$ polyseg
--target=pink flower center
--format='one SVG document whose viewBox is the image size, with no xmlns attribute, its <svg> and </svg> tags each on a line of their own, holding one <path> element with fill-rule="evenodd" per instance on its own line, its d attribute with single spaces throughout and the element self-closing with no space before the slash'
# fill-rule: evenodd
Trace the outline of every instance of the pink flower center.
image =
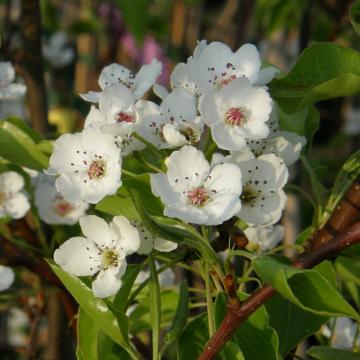
<svg viewBox="0 0 360 360">
<path fill-rule="evenodd" d="M 65 201 L 65 200 L 61 200 L 57 202 L 54 207 L 55 212 L 56 212 L 61 216 L 65 216 L 71 212 L 74 208 L 73 205 L 68 202 Z"/>
<path fill-rule="evenodd" d="M 223 86 L 227 85 L 232 81 L 236 79 L 236 75 L 231 75 L 230 77 L 222 79 L 221 82 L 221 86 Z"/>
<path fill-rule="evenodd" d="M 94 160 L 88 169 L 87 173 L 90 179 L 98 179 L 102 178 L 105 174 L 106 169 L 105 162 L 102 160 Z"/>
<path fill-rule="evenodd" d="M 190 203 L 195 206 L 200 207 L 204 205 L 208 201 L 209 197 L 208 193 L 203 188 L 199 187 L 198 188 L 194 188 L 193 190 L 188 191 L 187 196 Z"/>
<path fill-rule="evenodd" d="M 119 112 L 116 116 L 116 121 L 119 123 L 125 122 L 127 123 L 131 123 L 135 122 L 135 118 L 134 116 L 124 112 Z"/>
<path fill-rule="evenodd" d="M 244 125 L 247 120 L 246 116 L 246 112 L 243 108 L 239 107 L 235 107 L 228 109 L 225 113 L 225 122 L 233 126 L 238 126 L 240 127 Z"/>
</svg>

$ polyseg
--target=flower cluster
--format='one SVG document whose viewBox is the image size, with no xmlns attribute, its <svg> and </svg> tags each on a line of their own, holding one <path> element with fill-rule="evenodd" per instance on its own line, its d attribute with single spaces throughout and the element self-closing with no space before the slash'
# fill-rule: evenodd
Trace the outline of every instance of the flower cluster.
<svg viewBox="0 0 360 360">
<path fill-rule="evenodd" d="M 66 270 L 78 276 L 97 275 L 93 283 L 93 291 L 99 296 L 109 296 L 119 288 L 126 263 L 125 256 L 135 251 L 144 255 L 155 249 L 159 251 L 172 251 L 178 245 L 153 235 L 143 224 L 116 217 L 110 225 L 93 216 L 83 216 L 88 204 L 96 204 L 106 196 L 115 194 L 122 184 L 121 175 L 123 158 L 150 145 L 163 157 L 165 172 L 150 173 L 150 183 L 153 194 L 159 197 L 164 205 L 164 215 L 194 224 L 205 225 L 218 225 L 234 217 L 240 219 L 248 225 L 247 236 L 259 239 L 253 241 L 260 250 L 268 249 L 282 237 L 282 227 L 272 227 L 281 217 L 286 200 L 284 187 L 288 180 L 288 169 L 299 157 L 306 140 L 294 133 L 281 130 L 275 105 L 266 85 L 278 73 L 274 67 L 262 67 L 260 56 L 255 46 L 246 43 L 235 52 L 222 43 L 201 41 L 187 61 L 176 66 L 170 78 L 171 90 L 155 82 L 161 72 L 161 64 L 155 59 L 135 73 L 119 64 L 112 64 L 103 68 L 98 81 L 101 91 L 91 91 L 80 96 L 92 104 L 81 133 L 62 135 L 55 143 L 47 174 L 58 177 L 54 181 L 40 182 L 37 188 L 47 189 L 47 222 L 72 223 L 79 219 L 85 238 L 73 238 L 64 243 L 55 253 L 55 260 Z M 155 94 L 161 98 L 160 104 L 144 99 L 144 93 L 152 87 Z M 37 207 L 46 202 L 41 195 L 46 190 L 38 190 L 36 198 Z M 264 234 L 273 240 L 269 244 L 261 244 Z M 164 159 L 165 150 L 169 157 Z M 220 153 L 213 153 L 217 147 Z"/>
</svg>

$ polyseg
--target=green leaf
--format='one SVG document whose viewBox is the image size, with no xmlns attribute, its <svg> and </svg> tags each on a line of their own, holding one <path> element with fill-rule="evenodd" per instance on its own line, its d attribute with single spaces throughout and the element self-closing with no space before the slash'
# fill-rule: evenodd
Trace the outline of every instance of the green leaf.
<svg viewBox="0 0 360 360">
<path fill-rule="evenodd" d="M 15 116 L 11 116 L 5 119 L 5 121 L 10 123 L 14 125 L 25 133 L 36 143 L 38 143 L 43 140 L 43 137 L 37 132 L 33 129 L 29 127 L 25 121 Z"/>
<path fill-rule="evenodd" d="M 180 284 L 179 299 L 175 315 L 172 322 L 171 326 L 168 332 L 165 337 L 164 344 L 162 351 L 164 354 L 165 349 L 169 346 L 175 341 L 177 340 L 182 330 L 186 324 L 189 312 L 189 295 L 187 281 L 185 280 Z"/>
<path fill-rule="evenodd" d="M 0 121 L 0 156 L 20 166 L 24 166 L 36 170 L 42 170 L 48 167 L 48 156 L 41 151 L 39 149 L 37 145 L 29 135 L 21 129 L 9 121 Z"/>
<path fill-rule="evenodd" d="M 141 265 L 128 265 L 125 273 L 122 278 L 122 285 L 120 289 L 117 294 L 116 294 L 114 299 L 113 302 L 114 307 L 118 309 L 119 312 L 124 313 L 126 312 L 126 305 L 131 291 L 134 283 L 141 269 Z"/>
<path fill-rule="evenodd" d="M 360 1 L 357 1 L 351 6 L 350 11 L 350 20 L 353 27 L 355 31 L 359 36 L 360 34 Z"/>
<path fill-rule="evenodd" d="M 87 314 L 80 306 L 78 314 L 77 327 L 78 338 L 77 339 L 77 349 L 76 351 L 77 357 L 86 360 L 98 360 L 98 348 L 97 350 L 98 339 L 97 339 L 100 328 L 96 324 Z"/>
<path fill-rule="evenodd" d="M 337 271 L 342 277 L 345 280 L 352 282 L 357 285 L 360 286 L 360 261 L 358 257 L 350 258 L 352 257 L 339 256 L 335 262 L 335 266 Z"/>
<path fill-rule="evenodd" d="M 50 267 L 59 278 L 67 289 L 72 295 L 89 317 L 95 322 L 97 326 L 130 354 L 134 360 L 138 358 L 136 353 L 128 343 L 126 340 L 127 334 L 122 333 L 118 324 L 117 319 L 103 300 L 96 298 L 90 289 L 78 278 L 66 272 L 52 262 L 48 261 Z M 124 316 L 126 323 L 126 317 Z"/>
<path fill-rule="evenodd" d="M 301 136 L 306 137 L 307 142 L 303 152 L 307 154 L 310 150 L 313 138 L 315 134 L 319 127 L 320 119 L 319 113 L 314 106 L 308 106 L 310 107 L 305 107 L 299 111 L 289 114 L 283 111 L 278 106 L 278 113 L 280 125 L 280 129 L 282 130 L 294 132 Z"/>
<path fill-rule="evenodd" d="M 345 300 L 341 295 L 328 280 L 328 279 L 319 272 L 315 270 L 303 270 L 294 268 L 283 258 L 267 255 L 258 257 L 253 261 L 253 265 L 256 271 L 262 280 L 272 285 L 283 297 L 305 310 L 324 316 L 346 316 L 356 319 L 360 318 L 356 312 Z"/>
<path fill-rule="evenodd" d="M 314 358 L 314 359 L 321 360 L 360 360 L 360 354 L 345 350 L 335 349 L 330 347 L 322 346 L 314 346 L 307 350 L 307 354 Z"/>
<path fill-rule="evenodd" d="M 236 331 L 232 338 L 232 342 L 238 345 L 245 360 L 278 360 L 278 340 L 276 332 L 269 325 L 269 318 L 264 306 L 262 306 L 251 315 Z M 215 304 L 216 324 L 218 328 L 225 316 L 226 310 L 226 295 L 222 293 L 217 298 Z M 248 295 L 239 293 L 241 300 L 245 299 Z"/>
<path fill-rule="evenodd" d="M 152 328 L 152 338 L 153 360 L 157 360 L 160 358 L 159 353 L 160 332 L 161 312 L 160 287 L 154 258 L 152 254 L 150 254 L 149 258 L 150 278 L 149 289 L 150 317 Z"/>
<path fill-rule="evenodd" d="M 290 113 L 296 112 L 305 107 L 321 100 L 329 99 L 337 97 L 349 96 L 360 93 L 360 55 L 357 51 L 332 43 L 316 43 L 303 51 L 298 60 L 288 75 L 280 79 L 273 80 L 270 85 L 270 91 L 272 96 L 279 104 L 284 111 Z"/>
</svg>

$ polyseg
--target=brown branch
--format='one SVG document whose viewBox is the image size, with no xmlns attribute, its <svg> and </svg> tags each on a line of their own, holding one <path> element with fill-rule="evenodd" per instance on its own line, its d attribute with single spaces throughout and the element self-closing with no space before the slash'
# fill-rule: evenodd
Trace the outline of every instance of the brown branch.
<svg viewBox="0 0 360 360">
<path fill-rule="evenodd" d="M 257 291 L 250 297 L 242 303 L 238 300 L 229 303 L 226 315 L 219 328 L 207 344 L 203 352 L 197 360 L 209 360 L 214 358 L 231 337 L 240 325 L 254 312 L 276 293 L 275 289 L 268 285 Z M 360 242 L 360 221 L 349 229 L 344 231 L 319 247 L 316 251 L 309 253 L 304 252 L 294 261 L 293 266 L 299 268 L 310 268 L 335 255 L 350 246 Z"/>
<path fill-rule="evenodd" d="M 27 90 L 32 126 L 38 131 L 45 134 L 49 129 L 47 118 L 47 109 L 46 90 L 43 70 L 42 47 L 41 16 L 39 4 L 39 0 L 21 0 L 22 14 L 19 22 L 21 29 L 24 43 L 22 53 L 19 57 L 19 65 L 18 70 L 25 80 L 27 85 Z"/>
</svg>

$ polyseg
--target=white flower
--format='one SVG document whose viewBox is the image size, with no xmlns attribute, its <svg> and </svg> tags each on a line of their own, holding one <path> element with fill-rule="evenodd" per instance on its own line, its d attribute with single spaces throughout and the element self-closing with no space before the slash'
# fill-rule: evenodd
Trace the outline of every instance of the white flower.
<svg viewBox="0 0 360 360">
<path fill-rule="evenodd" d="M 8 216 L 12 218 L 17 219 L 22 218 L 27 212 L 30 208 L 30 204 L 28 199 L 26 195 L 23 190 L 24 186 L 24 178 L 17 173 L 13 171 L 9 171 L 0 174 L 0 218 Z"/>
<path fill-rule="evenodd" d="M 261 61 L 259 53 L 255 46 L 251 44 L 245 44 L 238 49 L 235 53 L 224 43 L 217 42 L 213 42 L 206 46 L 203 43 L 197 50 L 197 54 L 188 60 L 190 67 L 190 77 L 194 83 L 196 83 L 201 92 L 205 92 L 209 90 L 218 90 L 232 82 L 234 79 L 245 77 L 253 84 L 258 85 L 263 85 L 271 81 L 278 71 L 273 67 L 268 67 L 261 70 Z"/>
<path fill-rule="evenodd" d="M 335 320 L 335 324 L 334 333 L 331 339 L 331 344 L 334 348 L 345 349 L 351 349 L 353 345 L 354 339 L 356 335 L 356 330 L 357 326 L 356 322 L 355 322 L 348 318 L 342 317 L 337 317 L 339 318 L 334 318 L 330 320 L 330 326 L 326 325 L 321 328 L 321 333 L 326 337 L 330 338 L 332 334 L 332 330 L 331 330 L 334 325 Z M 360 338 L 355 345 L 360 346 Z"/>
<path fill-rule="evenodd" d="M 120 149 L 121 149 L 121 157 L 125 157 L 131 154 L 135 151 L 139 151 L 144 149 L 146 146 L 144 143 L 135 138 L 131 135 L 127 135 L 129 136 L 116 136 L 114 137 L 115 141 L 115 145 Z"/>
<path fill-rule="evenodd" d="M 44 174 L 40 174 L 36 182 L 35 197 L 35 204 L 38 209 L 40 218 L 47 224 L 61 224 L 72 225 L 77 223 L 80 217 L 84 216 L 89 206 L 86 202 L 80 200 L 78 201 L 66 201 L 63 197 L 57 190 L 55 186 L 55 178 Z"/>
<path fill-rule="evenodd" d="M 259 227 L 261 226 L 255 227 L 247 227 L 244 231 L 246 236 L 249 241 L 247 248 L 258 252 L 264 252 L 273 249 L 282 239 L 284 235 L 284 227 L 281 225 L 274 225 L 276 226 Z"/>
<path fill-rule="evenodd" d="M 282 159 L 273 154 L 268 154 L 260 156 L 256 159 L 251 159 L 244 162 L 230 156 L 226 160 L 231 163 L 236 163 L 240 168 L 242 173 L 243 189 L 241 196 L 241 210 L 236 216 L 250 224 L 259 225 L 271 225 L 275 223 L 280 219 L 286 200 L 286 195 L 282 189 L 286 184 L 288 177 L 288 170 Z"/>
<path fill-rule="evenodd" d="M 67 46 L 68 42 L 66 33 L 59 31 L 50 36 L 49 40 L 43 45 L 43 52 L 44 56 L 50 63 L 54 68 L 60 68 L 65 66 L 69 64 L 73 61 L 75 55 L 73 48 Z"/>
<path fill-rule="evenodd" d="M 15 79 L 15 70 L 10 62 L 0 62 L 0 100 L 16 99 L 24 95 L 26 91 L 26 86 L 22 84 L 18 83 L 12 83 Z"/>
<path fill-rule="evenodd" d="M 14 281 L 15 275 L 12 269 L 8 267 L 1 265 L 0 266 L 0 291 L 2 291 L 6 290 L 11 286 Z"/>
<path fill-rule="evenodd" d="M 238 213 L 241 207 L 239 196 L 241 192 L 241 173 L 238 167 L 232 164 L 226 164 L 218 165 L 211 169 L 202 152 L 191 146 L 184 146 L 181 150 L 173 152 L 169 158 L 167 174 L 151 174 L 151 184 L 152 190 L 155 195 L 160 197 L 165 206 L 164 214 L 167 216 L 180 219 L 187 222 L 198 224 L 216 225 L 221 223 Z"/>
<path fill-rule="evenodd" d="M 142 66 L 136 75 L 124 66 L 114 63 L 103 68 L 99 78 L 99 85 L 102 90 L 113 84 L 120 83 L 124 85 L 133 92 L 135 98 L 138 99 L 154 84 L 162 69 L 162 64 L 154 58 L 151 63 Z M 89 91 L 88 93 L 79 95 L 85 100 L 96 103 L 99 101 L 100 92 Z"/>
<path fill-rule="evenodd" d="M 232 156 L 236 157 L 240 160 L 244 160 L 253 159 L 262 155 L 273 153 L 282 158 L 287 166 L 294 164 L 299 158 L 303 147 L 306 143 L 306 138 L 298 135 L 294 132 L 278 131 L 274 135 L 266 139 L 259 139 L 247 140 L 247 145 L 238 151 L 231 152 Z"/>
<path fill-rule="evenodd" d="M 203 131 L 203 122 L 202 118 L 197 116 L 197 111 L 195 98 L 188 93 L 184 89 L 178 88 L 165 97 L 160 107 L 151 102 L 139 101 L 139 111 L 143 119 L 138 131 L 141 136 L 156 146 L 162 148 L 180 146 L 188 144 L 194 144 L 200 141 L 201 135 Z"/>
<path fill-rule="evenodd" d="M 113 136 L 104 134 L 89 126 L 80 133 L 63 135 L 54 142 L 54 149 L 50 161 L 49 175 L 60 175 L 57 179 L 55 184 L 58 190 L 66 200 L 71 201 L 83 200 L 89 203 L 96 203 L 108 195 L 113 195 L 121 185 L 121 164 L 120 149 L 115 145 Z"/>
<path fill-rule="evenodd" d="M 30 323 L 29 318 L 25 311 L 18 308 L 12 307 L 9 311 L 7 315 L 8 344 L 15 347 L 25 347 L 28 342 L 28 330 L 30 327 Z"/>
<path fill-rule="evenodd" d="M 218 91 L 209 91 L 200 98 L 199 109 L 201 114 L 204 118 L 205 122 L 211 129 L 213 139 L 219 147 L 225 150 L 239 150 L 246 145 L 246 139 L 261 138 L 267 137 L 269 133 L 269 129 L 267 123 L 271 111 L 272 101 L 265 87 L 253 87 L 247 78 L 240 78 L 232 81 L 230 84 Z"/>
<path fill-rule="evenodd" d="M 174 242 L 169 241 L 161 238 L 154 235 L 142 224 L 135 221 L 131 221 L 132 225 L 138 229 L 140 236 L 140 246 L 137 252 L 140 254 L 148 254 L 154 249 L 161 252 L 170 252 L 176 249 L 178 245 Z"/>
<path fill-rule="evenodd" d="M 91 276 L 97 274 L 96 278 L 92 284 L 92 290 L 95 295 L 102 298 L 110 296 L 116 293 L 121 286 L 121 278 L 126 269 L 126 256 L 137 251 L 140 243 L 139 235 L 137 229 L 131 225 L 129 221 L 123 216 L 115 216 L 109 226 L 102 218 L 92 215 L 81 217 L 79 222 L 83 233 L 86 237 L 74 237 L 69 239 L 56 250 L 54 254 L 54 261 L 66 271 L 76 276 Z"/>
</svg>

